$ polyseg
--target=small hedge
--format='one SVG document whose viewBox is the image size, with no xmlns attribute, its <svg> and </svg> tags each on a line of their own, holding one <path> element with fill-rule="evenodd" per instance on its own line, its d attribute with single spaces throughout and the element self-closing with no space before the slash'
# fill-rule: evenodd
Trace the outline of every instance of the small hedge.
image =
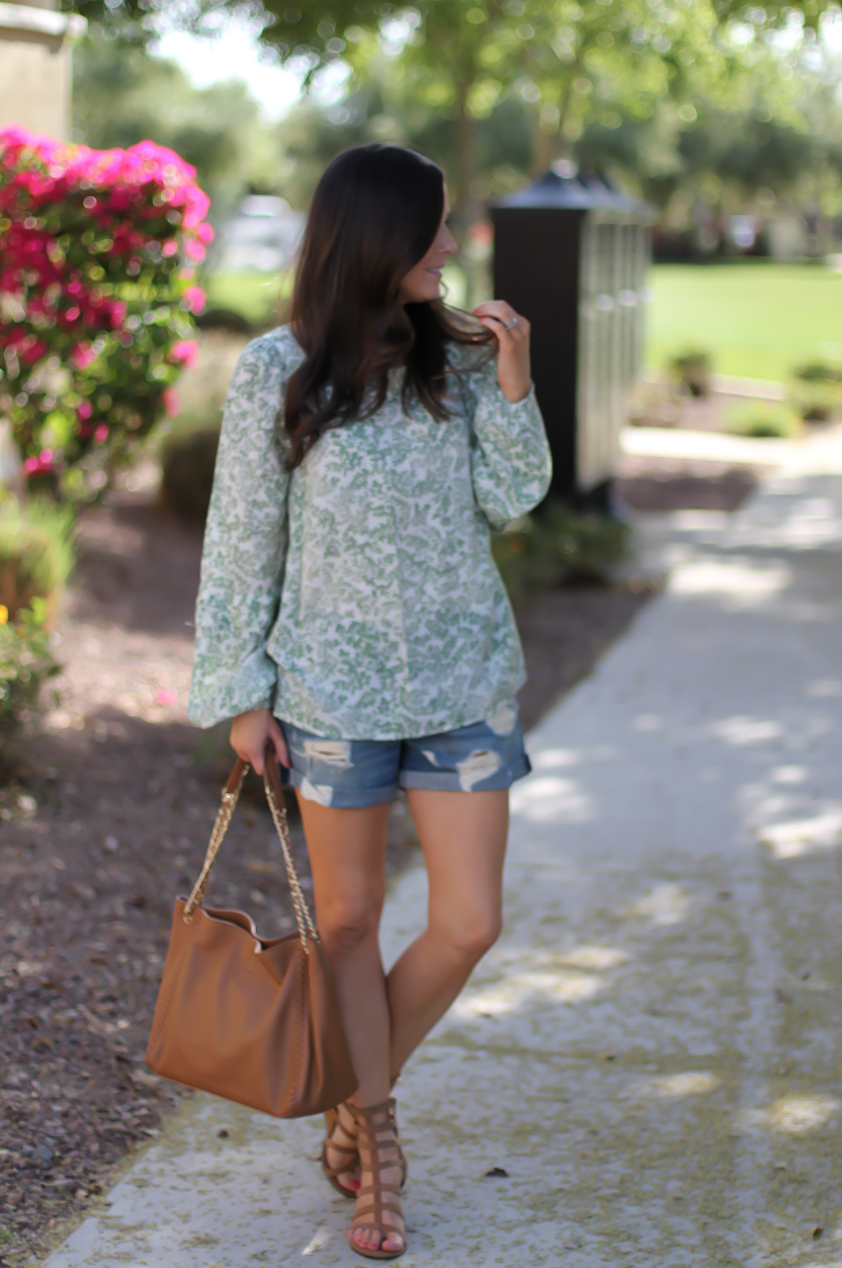
<svg viewBox="0 0 842 1268">
<path fill-rule="evenodd" d="M 527 590 L 540 590 L 578 583 L 608 583 L 612 570 L 627 558 L 631 531 L 629 525 L 610 516 L 578 512 L 562 501 L 542 505 L 539 513 L 516 522 L 508 531 L 494 535 L 492 542 L 494 556 L 508 589 L 515 597 Z"/>
<path fill-rule="evenodd" d="M 162 452 L 162 496 L 165 504 L 183 518 L 203 524 L 206 519 L 213 482 L 214 469 L 220 436 L 220 426 L 198 427 L 172 435 L 165 441 Z"/>
<path fill-rule="evenodd" d="M 811 362 L 796 367 L 793 372 L 794 377 L 809 383 L 831 384 L 842 385 L 842 364 L 828 362 Z"/>
<path fill-rule="evenodd" d="M 711 393 L 713 362 L 710 352 L 700 349 L 689 349 L 671 358 L 669 369 L 672 375 L 693 397 L 705 397 Z"/>
<path fill-rule="evenodd" d="M 733 434 L 747 437 L 762 438 L 793 439 L 801 433 L 802 422 L 797 413 L 783 405 L 765 405 L 757 402 L 728 411 L 726 419 L 726 430 Z"/>
<path fill-rule="evenodd" d="M 60 672 L 61 667 L 54 658 L 45 626 L 46 618 L 46 604 L 42 598 L 34 598 L 30 607 L 19 611 L 15 621 L 10 620 L 7 608 L 0 604 L 0 738 L 6 739 L 17 730 L 38 707 L 44 682 Z"/>
<path fill-rule="evenodd" d="M 44 602 L 44 621 L 49 625 L 54 616 L 61 593 L 74 564 L 74 552 L 72 541 L 74 514 L 71 507 L 57 505 L 46 499 L 31 499 L 23 506 L 12 496 L 0 502 L 0 604 L 12 622 L 37 599 Z"/>
</svg>

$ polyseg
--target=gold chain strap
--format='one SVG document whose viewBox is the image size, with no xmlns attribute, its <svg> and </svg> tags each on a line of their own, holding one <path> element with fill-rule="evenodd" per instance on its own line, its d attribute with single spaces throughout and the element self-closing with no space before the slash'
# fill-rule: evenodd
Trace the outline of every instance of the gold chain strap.
<svg viewBox="0 0 842 1268">
<path fill-rule="evenodd" d="M 285 805 L 277 806 L 267 778 L 263 779 L 268 804 L 281 843 L 299 935 L 303 950 L 309 955 L 308 935 L 318 941 L 318 934 L 307 904 L 293 859 Z M 215 820 L 202 870 L 184 908 L 183 917 L 186 924 L 191 923 L 195 909 L 203 902 L 211 871 L 234 812 L 249 765 L 245 764 L 233 789 L 224 788 L 221 797 L 221 805 Z"/>
<path fill-rule="evenodd" d="M 215 820 L 202 869 L 185 906 L 183 916 L 186 923 L 191 923 L 194 910 L 203 901 L 212 868 L 229 825 L 241 791 L 242 784 L 249 767 L 245 765 L 233 790 L 223 789 L 221 796 L 221 805 Z"/>
<path fill-rule="evenodd" d="M 291 850 L 285 805 L 277 806 L 268 781 L 264 776 L 264 786 L 268 804 L 281 842 L 295 914 L 303 949 L 309 954 L 308 934 L 317 941 L 318 935 L 307 904 L 295 866 Z"/>
</svg>

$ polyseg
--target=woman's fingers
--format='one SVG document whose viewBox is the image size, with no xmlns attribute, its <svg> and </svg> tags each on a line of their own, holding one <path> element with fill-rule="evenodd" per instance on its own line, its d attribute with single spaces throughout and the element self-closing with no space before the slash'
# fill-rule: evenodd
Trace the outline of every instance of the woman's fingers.
<svg viewBox="0 0 842 1268">
<path fill-rule="evenodd" d="M 492 331 L 498 342 L 498 347 L 513 350 L 523 342 L 525 336 L 516 326 L 509 329 L 500 318 L 486 317 L 477 318 L 483 326 Z"/>
<path fill-rule="evenodd" d="M 272 746 L 280 762 L 285 766 L 289 765 L 288 751 L 280 725 L 267 707 L 250 711 L 237 716 L 231 724 L 230 741 L 232 747 L 241 759 L 249 763 L 258 775 L 264 774 L 265 752 L 268 743 Z"/>
<path fill-rule="evenodd" d="M 270 725 L 269 740 L 272 744 L 277 757 L 280 764 L 286 767 L 290 767 L 290 762 L 288 750 L 283 733 L 282 729 L 273 716 Z"/>
<path fill-rule="evenodd" d="M 507 303 L 501 300 L 487 301 L 473 310 L 473 314 L 484 324 L 491 322 L 499 323 L 512 338 L 514 342 L 518 342 L 529 335 L 530 329 L 530 324 L 526 318 L 519 314 Z"/>
<path fill-rule="evenodd" d="M 526 318 L 520 315 L 505 301 L 495 300 L 484 303 L 473 310 L 473 315 L 484 327 L 492 332 L 496 341 L 498 381 L 503 392 L 509 401 L 516 403 L 524 398 L 530 390 L 531 380 L 529 345 L 530 324 Z"/>
</svg>

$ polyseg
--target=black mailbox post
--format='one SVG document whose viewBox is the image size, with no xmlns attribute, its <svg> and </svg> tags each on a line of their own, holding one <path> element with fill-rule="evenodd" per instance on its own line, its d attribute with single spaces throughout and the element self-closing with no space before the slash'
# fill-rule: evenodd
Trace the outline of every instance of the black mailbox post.
<svg viewBox="0 0 842 1268">
<path fill-rule="evenodd" d="M 554 460 L 553 493 L 580 504 L 606 510 L 611 508 L 611 481 L 616 469 L 620 429 L 625 423 L 628 390 L 640 371 L 643 357 L 645 278 L 650 255 L 648 207 L 617 192 L 601 179 L 586 176 L 564 177 L 550 170 L 530 187 L 494 202 L 490 210 L 495 232 L 494 295 L 509 302 L 532 322 L 532 367 L 538 400 L 545 418 Z"/>
</svg>

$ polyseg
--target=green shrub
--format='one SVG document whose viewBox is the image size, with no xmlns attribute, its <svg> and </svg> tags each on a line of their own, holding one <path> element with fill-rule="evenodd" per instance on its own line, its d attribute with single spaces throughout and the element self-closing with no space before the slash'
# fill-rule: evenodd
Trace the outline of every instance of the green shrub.
<svg viewBox="0 0 842 1268">
<path fill-rule="evenodd" d="M 166 504 L 182 517 L 201 524 L 205 522 L 211 493 L 216 456 L 219 443 L 220 429 L 217 425 L 198 427 L 176 433 L 167 438 L 162 450 L 162 495 Z"/>
<path fill-rule="evenodd" d="M 802 421 L 793 410 L 783 405 L 775 405 L 754 402 L 729 411 L 726 417 L 726 430 L 732 434 L 750 437 L 789 439 L 797 437 L 801 431 Z"/>
<path fill-rule="evenodd" d="M 839 410 L 842 403 L 842 387 L 831 382 L 821 381 L 811 381 L 802 379 L 795 382 L 790 393 L 790 400 L 793 410 L 806 422 L 829 422 Z"/>
<path fill-rule="evenodd" d="M 806 363 L 793 370 L 793 377 L 808 383 L 835 384 L 842 384 L 842 365 L 822 362 Z"/>
<path fill-rule="evenodd" d="M 42 598 L 36 597 L 28 608 L 19 611 L 15 621 L 9 620 L 7 609 L 0 604 L 0 737 L 9 737 L 38 706 L 42 687 L 45 681 L 61 671 L 53 655 L 49 635 L 45 629 L 46 605 Z"/>
<path fill-rule="evenodd" d="M 609 516 L 575 511 L 564 502 L 555 501 L 543 506 L 539 514 L 516 522 L 509 531 L 493 535 L 492 544 L 494 556 L 508 589 L 515 597 L 525 590 L 541 590 L 577 582 L 608 582 L 612 569 L 624 561 L 628 553 L 630 529 L 627 524 Z"/>
<path fill-rule="evenodd" d="M 711 353 L 702 349 L 689 349 L 675 356 L 670 360 L 669 367 L 672 377 L 683 385 L 693 397 L 706 397 L 711 392 L 711 380 L 713 364 Z"/>
<path fill-rule="evenodd" d="M 40 499 L 30 499 L 22 506 L 15 497 L 7 497 L 0 504 L 0 602 L 12 621 L 21 611 L 30 608 L 36 598 L 45 603 L 45 619 L 48 625 L 55 614 L 56 606 L 74 563 L 74 551 L 72 543 L 74 512 L 72 507 Z"/>
</svg>

